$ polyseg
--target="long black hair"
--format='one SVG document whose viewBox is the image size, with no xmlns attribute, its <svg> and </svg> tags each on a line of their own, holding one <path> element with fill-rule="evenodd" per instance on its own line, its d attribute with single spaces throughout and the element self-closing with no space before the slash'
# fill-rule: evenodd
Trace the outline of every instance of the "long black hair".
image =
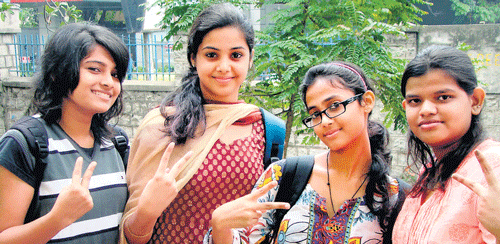
<svg viewBox="0 0 500 244">
<path fill-rule="evenodd" d="M 166 118 L 165 123 L 167 135 L 171 137 L 171 140 L 177 144 L 184 144 L 188 138 L 194 138 L 197 129 L 200 123 L 204 132 L 206 124 L 205 110 L 203 106 L 206 103 L 204 99 L 201 91 L 199 78 L 196 69 L 191 62 L 191 58 L 196 57 L 198 49 L 204 38 L 209 32 L 215 29 L 229 26 L 238 28 L 244 35 L 247 44 L 251 54 L 254 46 L 254 33 L 252 25 L 244 16 L 240 9 L 228 3 L 224 3 L 211 6 L 201 12 L 194 22 L 188 36 L 187 57 L 190 67 L 187 75 L 182 79 L 181 84 L 176 90 L 168 95 L 163 101 L 160 108 L 162 115 Z M 174 106 L 176 110 L 173 114 L 168 114 L 166 110 L 166 106 Z"/>
<path fill-rule="evenodd" d="M 409 158 L 412 158 L 413 162 L 424 167 L 424 171 L 419 177 L 416 183 L 409 194 L 414 197 L 423 193 L 429 189 L 439 189 L 444 190 L 446 182 L 464 159 L 479 142 L 483 141 L 485 137 L 483 131 L 480 121 L 480 116 L 472 114 L 471 123 L 469 129 L 460 140 L 457 148 L 447 154 L 437 163 L 434 157 L 431 148 L 417 137 L 413 132 L 409 131 L 408 142 Z M 409 78 L 421 76 L 432 70 L 438 69 L 445 72 L 454 78 L 458 85 L 469 95 L 473 94 L 474 89 L 477 87 L 477 80 L 473 64 L 467 54 L 455 48 L 444 46 L 430 46 L 417 55 L 407 66 L 403 74 L 401 85 L 401 92 L 404 98 L 406 94 L 406 85 Z"/>
<path fill-rule="evenodd" d="M 79 84 L 79 76 L 80 62 L 92 52 L 96 45 L 101 45 L 110 53 L 115 63 L 118 77 L 120 81 L 120 87 L 124 79 L 127 71 L 129 59 L 129 52 L 122 40 L 107 28 L 88 23 L 72 23 L 59 28 L 50 39 L 40 60 L 41 69 L 35 76 L 33 89 L 34 93 L 33 98 L 27 112 L 31 112 L 40 113 L 42 118 L 49 124 L 57 123 L 61 116 L 63 99 L 73 92 Z M 95 139 L 100 142 L 102 137 L 109 137 L 111 133 L 107 123 L 110 119 L 120 114 L 123 108 L 122 97 L 122 91 L 109 110 L 103 113 L 95 114 L 92 119 L 91 125 L 91 129 Z"/>
<path fill-rule="evenodd" d="M 388 189 L 389 183 L 388 179 L 389 169 L 392 159 L 388 146 L 389 140 L 389 135 L 387 129 L 380 123 L 368 120 L 368 131 L 370 143 L 372 161 L 370 169 L 367 175 L 369 179 L 367 184 L 365 201 L 371 212 L 379 218 L 380 225 L 384 233 L 392 233 L 392 225 L 389 224 L 389 216 L 392 210 L 389 200 L 389 194 Z M 362 94 L 369 90 L 375 92 L 369 80 L 358 66 L 347 62 L 337 61 L 336 62 L 321 64 L 313 67 L 308 70 L 302 83 L 300 88 L 303 101 L 307 108 L 306 99 L 306 95 L 308 88 L 316 82 L 320 78 L 328 79 L 332 84 L 339 83 L 346 88 L 354 92 L 355 95 Z M 363 99 L 360 95 L 358 102 Z M 388 238 L 384 237 L 384 240 Z"/>
</svg>

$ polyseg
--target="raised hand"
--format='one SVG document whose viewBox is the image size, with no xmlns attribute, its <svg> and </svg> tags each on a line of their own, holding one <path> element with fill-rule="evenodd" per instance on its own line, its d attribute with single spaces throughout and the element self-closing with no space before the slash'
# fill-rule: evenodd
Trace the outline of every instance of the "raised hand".
<svg viewBox="0 0 500 244">
<path fill-rule="evenodd" d="M 219 207 L 213 212 L 211 221 L 214 233 L 218 230 L 229 230 L 233 228 L 243 228 L 250 227 L 256 224 L 258 220 L 265 211 L 273 209 L 289 209 L 291 204 L 284 202 L 258 202 L 258 199 L 268 193 L 272 189 L 277 186 L 277 181 L 272 181 L 261 188 L 256 190 L 249 194 L 232 201 L 224 204 Z"/>
<path fill-rule="evenodd" d="M 187 153 L 177 162 L 173 166 L 171 169 L 167 167 L 168 165 L 169 159 L 175 145 L 174 143 L 170 143 L 162 156 L 160 163 L 156 172 L 152 179 L 149 180 L 142 193 L 139 200 L 138 207 L 142 214 L 146 214 L 157 219 L 162 213 L 176 197 L 180 189 L 177 189 L 175 179 L 179 174 L 184 165 L 192 155 L 191 151 Z"/>
<path fill-rule="evenodd" d="M 93 208 L 93 201 L 89 191 L 89 185 L 91 177 L 96 166 L 96 162 L 91 162 L 82 178 L 82 171 L 83 159 L 82 157 L 78 157 L 75 164 L 71 184 L 62 188 L 51 211 L 52 214 L 56 215 L 56 218 L 61 220 L 64 227 L 73 223 Z"/>
<path fill-rule="evenodd" d="M 483 226 L 497 238 L 497 243 L 500 239 L 500 182 L 494 174 L 491 166 L 480 151 L 476 150 L 475 155 L 479 162 L 487 182 L 487 187 L 482 186 L 480 183 L 476 182 L 457 174 L 453 174 L 452 177 L 469 188 L 478 195 L 478 218 Z"/>
</svg>

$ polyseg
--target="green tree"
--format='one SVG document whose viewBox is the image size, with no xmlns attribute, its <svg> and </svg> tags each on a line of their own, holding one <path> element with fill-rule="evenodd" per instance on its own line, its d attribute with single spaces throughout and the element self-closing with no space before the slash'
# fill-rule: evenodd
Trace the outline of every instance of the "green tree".
<svg viewBox="0 0 500 244">
<path fill-rule="evenodd" d="M 11 10 L 12 6 L 12 5 L 8 3 L 4 2 L 0 5 L 0 19 L 3 23 L 6 19 L 7 15 L 12 15 L 15 13 Z"/>
<path fill-rule="evenodd" d="M 358 65 L 366 71 L 367 76 L 373 80 L 378 92 L 378 96 L 384 105 L 383 111 L 387 113 L 384 123 L 397 129 L 403 129 L 405 125 L 404 112 L 400 104 L 402 98 L 399 92 L 399 81 L 400 75 L 404 68 L 405 61 L 393 57 L 388 47 L 384 42 L 387 35 L 404 35 L 403 29 L 413 22 L 420 21 L 419 15 L 426 13 L 414 6 L 415 3 L 426 4 L 425 1 L 414 0 L 346 1 L 330 1 L 328 5 L 321 1 L 290 0 L 286 1 L 264 1 L 263 4 L 283 4 L 282 8 L 272 12 L 271 20 L 276 24 L 259 34 L 258 38 L 262 44 L 257 47 L 255 60 L 255 74 L 268 73 L 270 77 L 252 86 L 246 87 L 246 94 L 252 94 L 250 100 L 265 107 L 278 110 L 287 123 L 287 130 L 286 141 L 288 142 L 292 127 L 301 128 L 301 120 L 305 115 L 302 102 L 299 96 L 298 88 L 308 68 L 317 64 L 334 60 L 345 60 Z M 306 136 L 303 142 L 307 144 L 316 143 L 318 139 L 314 136 Z M 297 129 L 297 134 L 306 132 L 310 135 L 310 129 Z"/>
<path fill-rule="evenodd" d="M 206 7 L 213 4 L 225 2 L 229 2 L 236 6 L 244 6 L 255 2 L 251 0 L 235 1 L 237 0 L 203 0 L 199 1 L 185 0 L 156 0 L 151 6 L 147 6 L 149 9 L 153 6 L 158 6 L 163 12 L 157 14 L 163 14 L 163 19 L 159 24 L 159 28 L 167 30 L 165 39 L 169 39 L 173 37 L 178 37 L 174 42 L 174 49 L 178 50 L 182 48 L 182 42 L 181 37 L 177 35 L 188 31 L 198 14 Z"/>
<path fill-rule="evenodd" d="M 305 114 L 298 92 L 298 88 L 308 68 L 319 63 L 335 60 L 345 60 L 356 64 L 363 68 L 371 79 L 375 81 L 375 85 L 378 90 L 378 96 L 382 101 L 387 115 L 384 122 L 388 126 L 393 126 L 397 129 L 403 129 L 405 124 L 404 113 L 400 105 L 399 82 L 400 75 L 404 68 L 405 61 L 394 58 L 384 41 L 387 35 L 404 35 L 403 29 L 413 23 L 421 20 L 419 16 L 426 13 L 415 6 L 415 4 L 429 4 L 422 0 L 332 0 L 327 2 L 320 0 L 272 0 L 258 2 L 257 7 L 268 6 L 277 8 L 268 16 L 263 16 L 276 24 L 261 32 L 257 32 L 257 44 L 254 61 L 254 70 L 250 78 L 256 78 L 264 74 L 266 78 L 254 84 L 247 84 L 243 89 L 244 98 L 249 102 L 271 109 L 286 121 L 287 132 L 285 141 L 287 145 L 293 126 L 297 128 L 297 133 L 311 132 L 307 129 L 301 129 L 301 119 Z M 168 37 L 188 29 L 194 19 L 205 5 L 221 1 L 201 1 L 195 4 L 187 1 L 171 1 L 159 0 L 155 3 L 165 10 L 163 28 L 168 28 Z M 306 136 L 303 143 L 309 144 L 318 142 L 314 136 Z"/>
<path fill-rule="evenodd" d="M 455 11 L 455 16 L 462 16 L 466 17 L 471 24 L 486 23 L 500 23 L 500 3 L 496 0 L 450 0 L 452 9 Z"/>
</svg>

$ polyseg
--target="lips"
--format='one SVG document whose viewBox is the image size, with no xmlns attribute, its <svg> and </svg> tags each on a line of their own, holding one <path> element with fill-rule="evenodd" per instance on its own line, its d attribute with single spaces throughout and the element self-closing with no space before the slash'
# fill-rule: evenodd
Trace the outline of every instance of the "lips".
<svg viewBox="0 0 500 244">
<path fill-rule="evenodd" d="M 92 90 L 92 93 L 102 98 L 107 99 L 109 99 L 113 96 L 108 92 L 98 91 Z"/>
<path fill-rule="evenodd" d="M 324 137 L 330 137 L 337 134 L 340 130 L 341 129 L 332 129 L 334 130 L 330 130 L 325 133 L 324 132 Z"/>
<path fill-rule="evenodd" d="M 214 79 L 220 82 L 228 82 L 232 80 L 233 79 L 235 78 L 233 77 L 213 77 Z"/>
<path fill-rule="evenodd" d="M 422 121 L 417 125 L 420 127 L 425 129 L 427 128 L 431 128 L 436 126 L 443 123 L 441 122 L 443 121 L 433 120 L 424 120 L 426 121 Z"/>
</svg>

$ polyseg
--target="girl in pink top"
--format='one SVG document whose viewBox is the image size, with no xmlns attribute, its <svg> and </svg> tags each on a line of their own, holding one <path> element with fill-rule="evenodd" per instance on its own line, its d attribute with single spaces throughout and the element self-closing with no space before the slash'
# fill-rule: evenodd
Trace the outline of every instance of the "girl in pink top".
<svg viewBox="0 0 500 244">
<path fill-rule="evenodd" d="M 393 234 L 393 242 L 406 244 L 417 243 L 496 243 L 500 235 L 494 229 L 499 223 L 483 226 L 485 218 L 477 214 L 484 210 L 484 195 L 479 195 L 450 176 L 454 173 L 467 177 L 467 183 L 475 182 L 488 187 L 486 180 L 474 151 L 481 151 L 483 156 L 482 161 L 491 163 L 486 175 L 500 175 L 500 143 L 486 138 L 479 122 L 479 117 L 485 97 L 484 89 L 478 87 L 473 65 L 467 54 L 452 47 L 433 46 L 426 49 L 409 63 L 403 75 L 401 89 L 404 98 L 403 104 L 410 129 L 408 144 L 410 156 L 414 162 L 421 165 L 421 173 L 405 202 L 395 224 Z M 484 192 L 488 188 L 481 188 Z"/>
</svg>

